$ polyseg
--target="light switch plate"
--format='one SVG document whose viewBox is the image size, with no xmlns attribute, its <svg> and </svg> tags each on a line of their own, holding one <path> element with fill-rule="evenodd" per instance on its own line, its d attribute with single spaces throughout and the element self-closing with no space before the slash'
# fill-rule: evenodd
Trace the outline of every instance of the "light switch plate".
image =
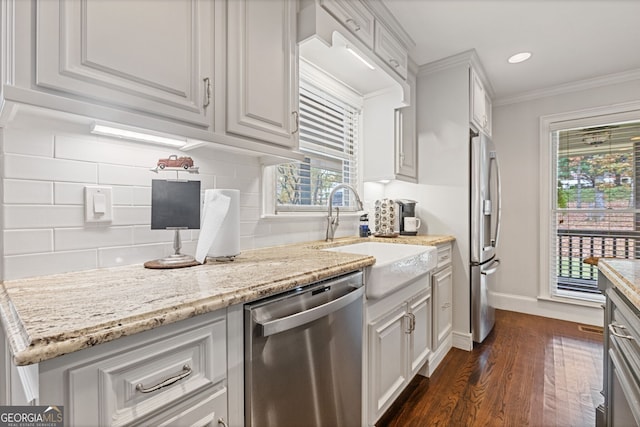
<svg viewBox="0 0 640 427">
<path fill-rule="evenodd" d="M 113 218 L 112 199 L 112 187 L 100 186 L 85 186 L 85 223 L 111 223 Z"/>
</svg>

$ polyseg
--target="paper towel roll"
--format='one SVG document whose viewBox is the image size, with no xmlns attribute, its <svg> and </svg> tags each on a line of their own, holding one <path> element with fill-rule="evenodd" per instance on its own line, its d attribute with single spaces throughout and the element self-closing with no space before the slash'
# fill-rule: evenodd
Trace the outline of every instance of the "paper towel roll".
<svg viewBox="0 0 640 427">
<path fill-rule="evenodd" d="M 240 253 L 239 228 L 239 217 L 240 211 L 239 202 L 240 194 L 239 190 L 227 189 L 205 190 L 202 222 L 195 257 L 197 261 L 202 263 L 207 256 L 215 258 L 231 257 L 236 256 Z"/>
</svg>

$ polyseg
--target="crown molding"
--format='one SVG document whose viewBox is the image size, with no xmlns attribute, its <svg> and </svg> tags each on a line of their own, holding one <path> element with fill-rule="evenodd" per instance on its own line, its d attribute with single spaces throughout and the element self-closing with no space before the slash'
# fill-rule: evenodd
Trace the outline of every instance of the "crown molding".
<svg viewBox="0 0 640 427">
<path fill-rule="evenodd" d="M 418 71 L 418 76 L 426 76 L 430 74 L 457 67 L 462 66 L 472 67 L 476 72 L 482 81 L 486 91 L 490 97 L 493 97 L 494 93 L 493 87 L 488 79 L 479 57 L 475 49 L 471 49 L 436 61 L 419 66 Z"/>
<path fill-rule="evenodd" d="M 640 80 L 640 69 L 635 69 L 627 71 L 593 78 L 586 79 L 542 89 L 526 92 L 513 96 L 494 99 L 493 104 L 494 107 L 512 104 L 553 96 L 584 90 L 636 80 Z"/>
</svg>

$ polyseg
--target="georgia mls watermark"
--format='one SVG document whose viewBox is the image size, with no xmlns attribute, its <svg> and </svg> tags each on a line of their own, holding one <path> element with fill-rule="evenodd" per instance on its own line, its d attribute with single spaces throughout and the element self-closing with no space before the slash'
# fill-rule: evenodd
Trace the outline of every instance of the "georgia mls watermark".
<svg viewBox="0 0 640 427">
<path fill-rule="evenodd" d="M 0 406 L 0 427 L 63 427 L 64 415 L 63 406 Z"/>
</svg>

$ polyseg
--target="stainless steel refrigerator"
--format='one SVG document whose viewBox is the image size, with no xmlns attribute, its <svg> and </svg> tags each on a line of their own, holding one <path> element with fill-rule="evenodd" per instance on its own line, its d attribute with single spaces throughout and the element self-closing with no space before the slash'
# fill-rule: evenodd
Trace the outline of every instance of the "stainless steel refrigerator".
<svg viewBox="0 0 640 427">
<path fill-rule="evenodd" d="M 499 267 L 500 261 L 497 257 L 497 247 L 499 239 L 501 203 L 501 195 L 500 176 L 498 159 L 495 147 L 490 138 L 483 134 L 471 134 L 470 209 L 470 248 L 471 330 L 473 341 L 478 343 L 482 342 L 491 331 L 495 322 L 495 309 L 489 304 L 488 291 L 494 288 L 495 274 Z"/>
</svg>

